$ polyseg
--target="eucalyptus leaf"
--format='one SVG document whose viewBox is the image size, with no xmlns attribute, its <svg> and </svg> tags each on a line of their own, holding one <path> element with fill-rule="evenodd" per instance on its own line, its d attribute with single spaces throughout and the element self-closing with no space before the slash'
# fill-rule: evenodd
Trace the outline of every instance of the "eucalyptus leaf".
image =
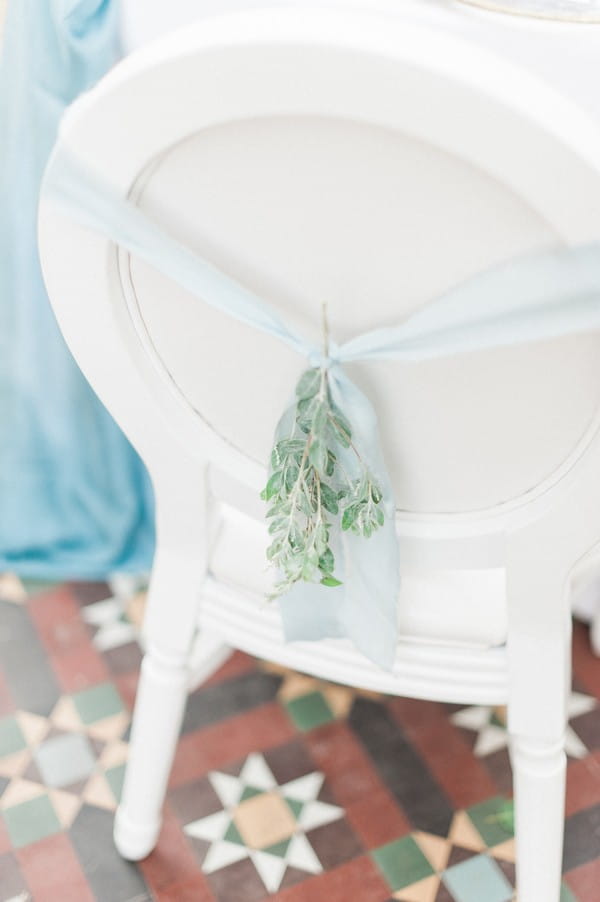
<svg viewBox="0 0 600 902">
<path fill-rule="evenodd" d="M 321 584 L 325 586 L 332 587 L 336 587 L 342 585 L 341 581 L 332 576 L 326 576 L 321 579 Z"/>
<path fill-rule="evenodd" d="M 317 368 L 313 368 L 304 372 L 299 381 L 296 387 L 296 396 L 300 399 L 305 399 L 314 397 L 319 390 L 321 382 L 321 370 Z"/>
<path fill-rule="evenodd" d="M 296 388 L 296 404 L 291 434 L 277 441 L 271 453 L 271 473 L 261 497 L 271 503 L 267 515 L 272 542 L 267 551 L 267 557 L 280 576 L 270 597 L 275 598 L 285 593 L 300 579 L 328 586 L 338 586 L 342 583 L 335 575 L 335 558 L 330 545 L 330 531 L 342 529 L 367 538 L 384 523 L 381 491 L 367 470 L 358 450 L 352 443 L 352 429 L 348 418 L 332 401 L 327 369 L 312 368 L 303 373 Z M 345 460 L 343 469 L 336 453 L 340 447 L 350 450 L 356 461 Z"/>
<path fill-rule="evenodd" d="M 338 514 L 339 507 L 336 493 L 325 483 L 321 483 L 320 488 L 321 497 L 323 505 L 328 512 L 332 514 Z"/>
</svg>

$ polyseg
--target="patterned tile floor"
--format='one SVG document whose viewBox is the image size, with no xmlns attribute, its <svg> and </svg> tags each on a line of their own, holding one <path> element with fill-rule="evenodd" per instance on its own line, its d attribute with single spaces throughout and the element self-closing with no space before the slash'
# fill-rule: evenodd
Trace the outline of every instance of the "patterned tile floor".
<svg viewBox="0 0 600 902">
<path fill-rule="evenodd" d="M 514 846 L 502 807 L 512 790 L 502 711 L 380 697 L 325 683 L 255 661 L 237 652 L 208 683 L 190 697 L 169 790 L 164 827 L 157 850 L 137 867 L 121 860 L 111 844 L 111 825 L 122 784 L 131 706 L 141 657 L 135 636 L 143 607 L 143 592 L 115 599 L 106 584 L 33 585 L 5 576 L 0 579 L 0 902 L 262 902 L 392 902 L 509 902 L 514 896 Z M 575 626 L 575 681 L 571 712 L 563 902 L 599 902 L 600 873 L 600 662 L 590 654 L 585 627 Z"/>
</svg>

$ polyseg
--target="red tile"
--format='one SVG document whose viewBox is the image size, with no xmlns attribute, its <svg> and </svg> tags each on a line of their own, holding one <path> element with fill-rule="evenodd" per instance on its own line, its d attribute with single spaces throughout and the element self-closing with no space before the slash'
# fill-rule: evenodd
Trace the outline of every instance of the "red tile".
<svg viewBox="0 0 600 902">
<path fill-rule="evenodd" d="M 339 805 L 347 807 L 384 789 L 384 785 L 375 771 L 368 756 L 346 723 L 341 721 L 324 725 L 306 733 L 305 742 L 319 770 L 323 772 Z"/>
<path fill-rule="evenodd" d="M 497 794 L 498 789 L 489 772 L 481 761 L 474 756 L 468 744 L 445 716 L 438 716 L 438 720 L 433 720 L 421 729 L 412 731 L 411 742 L 445 792 L 454 808 L 462 809 L 483 801 Z"/>
<path fill-rule="evenodd" d="M 600 658 L 596 657 L 591 649 L 589 637 L 589 626 L 575 622 L 573 633 L 573 667 L 574 675 L 586 690 L 600 700 Z"/>
<path fill-rule="evenodd" d="M 392 841 L 410 832 L 411 827 L 387 789 L 382 789 L 350 804 L 346 809 L 346 816 L 352 827 L 367 849 L 371 849 Z"/>
<path fill-rule="evenodd" d="M 445 706 L 440 703 L 402 697 L 391 697 L 386 700 L 386 705 L 402 728 L 408 738 L 412 739 L 413 736 L 430 726 L 438 723 L 448 715 Z"/>
<path fill-rule="evenodd" d="M 50 661 L 64 693 L 72 693 L 106 681 L 111 677 L 105 662 L 87 636 L 77 644 L 64 651 L 59 655 L 50 655 Z"/>
<path fill-rule="evenodd" d="M 86 882 L 86 880 L 73 848 L 67 836 L 59 833 L 17 850 L 16 854 L 26 881 L 36 902 L 71 902 L 94 902 L 94 897 Z"/>
<path fill-rule="evenodd" d="M 567 773 L 566 815 L 568 816 L 593 805 L 600 803 L 600 750 L 582 760 L 570 762 Z"/>
<path fill-rule="evenodd" d="M 199 876 L 199 868 L 194 855 L 173 812 L 166 805 L 163 817 L 163 825 L 156 848 L 148 857 L 139 863 L 139 867 L 151 891 L 158 893 L 177 883 L 181 883 Z"/>
<path fill-rule="evenodd" d="M 202 683 L 202 687 L 207 687 L 242 675 L 256 670 L 256 660 L 250 656 L 240 651 L 234 651 L 230 657 L 215 673 Z"/>
<path fill-rule="evenodd" d="M 215 898 L 208 887 L 204 878 L 200 873 L 198 875 L 154 893 L 154 899 L 158 902 L 215 902 Z"/>
<path fill-rule="evenodd" d="M 116 685 L 118 689 L 124 704 L 130 712 L 133 710 L 139 678 L 139 672 L 136 671 L 131 673 L 119 675 L 113 675 L 112 680 Z"/>
<path fill-rule="evenodd" d="M 268 898 L 280 902 L 347 902 L 353 900 L 364 902 L 384 902 L 390 897 L 390 891 L 370 858 L 363 856 L 315 878 L 308 879 Z"/>
<path fill-rule="evenodd" d="M 590 862 L 566 873 L 563 878 L 567 884 L 576 895 L 578 902 L 598 902 L 598 889 L 600 886 L 600 857 Z"/>
<path fill-rule="evenodd" d="M 292 724 L 278 703 L 268 703 L 250 712 L 233 717 L 211 726 L 182 737 L 178 744 L 170 786 L 175 787 L 191 781 L 203 775 L 210 769 L 214 769 L 242 758 L 254 751 L 264 750 L 287 741 L 296 735 Z"/>
<path fill-rule="evenodd" d="M 12 844 L 9 837 L 6 827 L 2 818 L 0 818 L 0 855 L 5 853 L 12 849 Z"/>
<path fill-rule="evenodd" d="M 31 600 L 28 605 L 29 614 L 37 629 L 48 652 L 52 655 L 58 656 L 79 645 L 84 640 L 89 640 L 88 630 L 81 618 L 78 604 L 72 592 L 68 586 L 61 586 L 43 593 Z"/>
</svg>

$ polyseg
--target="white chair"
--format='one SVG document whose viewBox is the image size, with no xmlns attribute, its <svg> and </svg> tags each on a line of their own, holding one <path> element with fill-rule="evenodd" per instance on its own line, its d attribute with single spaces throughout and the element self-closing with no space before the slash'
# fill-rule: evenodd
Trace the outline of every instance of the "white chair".
<svg viewBox="0 0 600 902">
<path fill-rule="evenodd" d="M 342 641 L 283 644 L 277 608 L 263 608 L 265 534 L 259 497 L 275 423 L 305 362 L 280 344 L 215 312 L 113 244 L 69 219 L 48 197 L 41 197 L 40 249 L 48 289 L 66 339 L 89 380 L 142 454 L 156 490 L 158 541 L 144 628 L 146 649 L 133 725 L 130 760 L 114 838 L 123 856 L 136 860 L 151 852 L 159 832 L 161 807 L 189 686 L 219 663 L 233 647 L 339 682 L 408 696 L 469 704 L 507 704 L 515 782 L 519 902 L 558 902 L 560 882 L 565 765 L 564 736 L 570 677 L 569 578 L 600 538 L 600 340 L 594 334 L 410 365 L 391 362 L 352 366 L 352 375 L 376 405 L 397 502 L 403 578 L 397 612 L 402 636 L 393 673 L 381 672 Z M 600 239 L 600 130 L 574 106 L 519 68 L 450 36 L 379 15 L 310 11 L 240 13 L 191 26 L 131 55 L 68 113 L 57 145 L 100 171 L 170 231 L 274 304 L 285 319 L 317 338 L 321 301 L 328 300 L 332 335 L 340 341 L 370 327 L 394 323 L 468 275 L 525 251 Z"/>
</svg>

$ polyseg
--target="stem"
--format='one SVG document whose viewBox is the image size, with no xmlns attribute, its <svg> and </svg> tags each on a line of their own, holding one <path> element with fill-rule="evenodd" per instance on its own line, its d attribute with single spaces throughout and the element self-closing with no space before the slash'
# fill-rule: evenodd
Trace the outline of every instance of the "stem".
<svg viewBox="0 0 600 902">
<path fill-rule="evenodd" d="M 327 358 L 329 354 L 329 327 L 327 313 L 327 306 L 326 302 L 323 302 L 322 307 L 323 340 L 323 353 L 325 358 Z"/>
</svg>

